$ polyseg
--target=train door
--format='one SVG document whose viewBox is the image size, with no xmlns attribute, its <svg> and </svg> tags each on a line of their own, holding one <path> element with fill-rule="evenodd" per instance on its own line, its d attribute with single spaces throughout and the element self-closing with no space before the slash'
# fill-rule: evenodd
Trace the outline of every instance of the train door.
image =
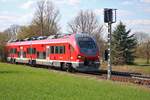
<svg viewBox="0 0 150 100">
<path fill-rule="evenodd" d="M 74 47 L 73 49 L 72 45 L 69 45 L 68 55 L 69 57 L 69 61 L 72 61 L 74 58 Z"/>
<path fill-rule="evenodd" d="M 68 52 L 68 60 L 71 61 L 71 57 L 72 53 L 71 55 L 71 49 L 72 47 L 69 43 Z"/>
<path fill-rule="evenodd" d="M 23 58 L 23 47 L 20 47 L 20 58 Z"/>
<path fill-rule="evenodd" d="M 46 46 L 46 60 L 49 60 L 50 48 L 50 46 Z"/>
</svg>

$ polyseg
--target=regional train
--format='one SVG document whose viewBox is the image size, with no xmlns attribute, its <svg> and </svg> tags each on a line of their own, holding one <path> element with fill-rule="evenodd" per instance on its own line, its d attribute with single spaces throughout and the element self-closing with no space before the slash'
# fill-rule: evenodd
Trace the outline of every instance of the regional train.
<svg viewBox="0 0 150 100">
<path fill-rule="evenodd" d="M 13 63 L 18 63 L 29 64 L 34 66 L 37 65 L 41 65 L 58 67 L 61 69 L 65 69 L 70 72 L 74 70 L 86 72 L 87 71 L 98 71 L 100 67 L 99 56 L 99 50 L 94 39 L 90 36 L 84 33 L 78 33 L 74 34 L 70 34 L 62 36 L 57 36 L 41 37 L 43 36 L 27 38 L 23 40 L 18 40 L 12 41 L 7 43 L 6 47 L 7 55 L 7 61 Z"/>
</svg>

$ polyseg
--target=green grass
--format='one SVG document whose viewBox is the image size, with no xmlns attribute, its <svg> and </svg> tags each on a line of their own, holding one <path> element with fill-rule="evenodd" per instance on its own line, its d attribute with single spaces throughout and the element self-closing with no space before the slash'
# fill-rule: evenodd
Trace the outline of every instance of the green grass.
<svg viewBox="0 0 150 100">
<path fill-rule="evenodd" d="M 119 83 L 108 81 L 102 80 L 98 80 L 94 78 L 88 78 L 74 75 L 67 73 L 50 71 L 46 69 L 34 68 L 29 67 L 24 65 L 15 65 L 0 63 L 0 100 L 150 100 L 150 90 L 146 88 L 137 86 L 136 85 Z"/>
</svg>

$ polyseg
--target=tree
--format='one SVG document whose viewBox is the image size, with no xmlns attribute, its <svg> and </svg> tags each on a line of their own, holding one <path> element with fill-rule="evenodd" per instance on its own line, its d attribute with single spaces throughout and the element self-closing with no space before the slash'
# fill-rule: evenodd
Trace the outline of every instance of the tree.
<svg viewBox="0 0 150 100">
<path fill-rule="evenodd" d="M 135 35 L 136 33 L 136 37 L 138 41 L 138 44 L 136 52 L 136 56 L 140 58 L 146 58 L 147 59 L 146 63 L 149 64 L 150 63 L 149 59 L 150 61 L 150 36 L 147 34 L 143 32 L 136 32 Z"/>
<path fill-rule="evenodd" d="M 150 37 L 149 40 L 146 41 L 146 49 L 145 50 L 146 54 L 147 64 L 150 64 Z"/>
<path fill-rule="evenodd" d="M 45 5 L 45 1 L 43 0 L 37 2 L 37 7 L 33 20 L 33 24 L 39 26 L 40 31 L 40 35 L 43 35 L 44 33 L 44 17 Z"/>
<path fill-rule="evenodd" d="M 120 22 L 115 29 L 112 35 L 112 59 L 114 64 L 133 64 L 135 56 L 134 57 L 135 50 L 137 43 L 137 41 L 134 34 L 130 35 L 131 30 L 126 30 L 126 26 L 121 22 Z"/>
<path fill-rule="evenodd" d="M 5 56 L 6 58 L 5 54 L 6 54 L 5 50 L 5 46 L 8 40 L 9 40 L 7 34 L 3 33 L 0 33 L 0 61 L 5 61 L 6 60 Z"/>
<path fill-rule="evenodd" d="M 4 30 L 3 34 L 4 32 L 6 36 L 7 34 L 7 38 L 10 40 L 18 39 L 17 38 L 17 36 L 20 30 L 20 27 L 22 26 L 16 25 L 11 25 L 10 27 L 5 30 Z"/>
<path fill-rule="evenodd" d="M 57 10 L 52 2 L 48 1 L 46 2 L 45 17 L 45 34 L 47 35 L 51 35 L 56 34 L 60 32 L 60 28 L 58 24 L 60 16 L 59 10 Z"/>
<path fill-rule="evenodd" d="M 73 33 L 76 32 L 84 32 L 92 35 L 94 34 L 101 33 L 102 31 L 102 27 L 99 22 L 97 18 L 95 13 L 92 11 L 88 11 L 90 10 L 83 11 L 81 10 L 75 18 L 74 20 L 69 23 L 68 24 L 69 28 L 69 32 Z"/>
<path fill-rule="evenodd" d="M 44 0 L 40 0 L 42 1 L 37 2 L 37 7 L 32 23 L 33 25 L 38 27 L 40 30 L 40 34 L 38 35 L 49 35 L 58 33 L 60 31 L 60 27 L 58 26 L 59 10 L 57 10 L 52 2 Z"/>
<path fill-rule="evenodd" d="M 31 25 L 27 26 L 23 26 L 21 27 L 18 35 L 17 36 L 18 39 L 23 39 L 28 38 L 34 36 L 39 36 L 40 34 L 40 30 L 38 26 L 34 25 Z"/>
<path fill-rule="evenodd" d="M 98 44 L 100 48 L 100 45 L 102 49 L 104 46 L 104 41 L 102 37 L 102 34 L 101 34 L 103 30 L 103 26 L 101 25 L 100 24 L 100 23 L 97 18 L 96 14 L 92 11 L 88 10 L 85 11 L 81 10 L 78 14 L 72 21 L 68 23 L 68 26 L 69 30 L 67 30 L 71 33 L 77 33 L 75 32 L 81 33 L 83 33 L 81 32 L 86 33 L 91 35 L 97 40 L 97 44 Z"/>
</svg>

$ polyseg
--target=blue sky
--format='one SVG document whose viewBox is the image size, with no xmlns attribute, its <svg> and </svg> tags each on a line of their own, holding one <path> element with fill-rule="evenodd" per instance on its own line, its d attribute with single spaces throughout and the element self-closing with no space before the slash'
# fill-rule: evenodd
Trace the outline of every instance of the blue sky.
<svg viewBox="0 0 150 100">
<path fill-rule="evenodd" d="M 104 22 L 103 21 L 103 8 L 114 8 L 118 9 L 117 12 L 117 22 L 121 21 L 126 24 L 128 29 L 132 29 L 132 32 L 142 31 L 150 34 L 150 0 L 50 0 L 53 1 L 57 9 L 59 9 L 61 14 L 60 23 L 63 32 L 67 32 L 67 23 L 73 19 L 81 9 L 84 10 L 88 9 L 92 10 L 97 14 L 97 18 L 100 20 L 100 24 L 105 26 Z M 9 26 L 13 24 L 26 25 L 30 24 L 32 18 L 35 10 L 34 7 L 35 9 L 36 2 L 39 0 L 0 0 L 0 31 L 2 31 L 9 27 Z M 112 26 L 115 27 L 116 23 Z"/>
</svg>

